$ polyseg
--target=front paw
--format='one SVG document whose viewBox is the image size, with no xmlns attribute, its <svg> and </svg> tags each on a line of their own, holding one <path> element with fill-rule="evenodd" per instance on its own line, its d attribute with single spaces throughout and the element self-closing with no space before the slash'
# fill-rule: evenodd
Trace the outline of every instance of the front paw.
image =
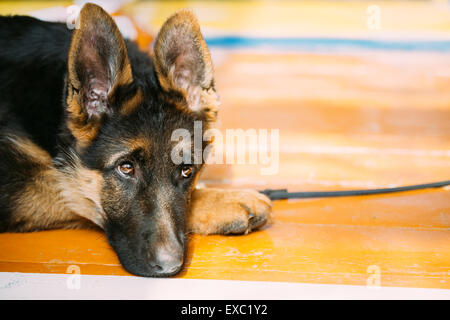
<svg viewBox="0 0 450 320">
<path fill-rule="evenodd" d="M 192 232 L 202 234 L 246 234 L 263 226 L 271 220 L 272 210 L 272 203 L 268 197 L 254 190 L 245 190 L 206 188 L 194 190 L 192 197 L 191 211 L 188 221 L 188 229 Z"/>
</svg>

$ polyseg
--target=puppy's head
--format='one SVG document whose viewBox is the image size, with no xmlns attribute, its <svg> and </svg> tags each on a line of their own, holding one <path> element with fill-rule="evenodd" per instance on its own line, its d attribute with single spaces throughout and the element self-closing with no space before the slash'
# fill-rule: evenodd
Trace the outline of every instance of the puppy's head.
<svg viewBox="0 0 450 320">
<path fill-rule="evenodd" d="M 92 201 L 96 212 L 91 214 L 94 220 L 103 227 L 123 266 L 132 273 L 145 276 L 163 276 L 175 274 L 181 269 L 184 259 L 185 247 L 186 219 L 189 209 L 190 196 L 201 166 L 193 161 L 174 162 L 172 157 L 177 141 L 173 141 L 172 134 L 175 130 L 183 129 L 193 138 L 195 123 L 200 123 L 204 131 L 215 120 L 218 101 L 213 82 L 213 71 L 210 55 L 194 15 L 188 10 L 179 11 L 165 22 L 156 39 L 153 56 L 144 58 L 133 45 L 125 42 L 111 17 L 98 6 L 87 3 L 80 12 L 80 28 L 74 31 L 68 57 L 67 92 L 67 117 L 66 122 L 71 142 L 78 164 L 73 166 L 76 175 L 85 175 L 85 180 L 97 186 L 84 193 L 84 197 Z M 206 142 L 196 147 L 192 138 L 189 149 L 206 148 Z"/>
</svg>

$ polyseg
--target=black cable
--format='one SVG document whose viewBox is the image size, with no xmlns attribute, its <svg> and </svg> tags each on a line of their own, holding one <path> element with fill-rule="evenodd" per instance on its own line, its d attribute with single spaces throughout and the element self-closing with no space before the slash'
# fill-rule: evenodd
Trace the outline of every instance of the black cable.
<svg viewBox="0 0 450 320">
<path fill-rule="evenodd" d="M 272 200 L 292 199 L 313 198 L 333 197 L 356 196 L 366 195 L 385 194 L 390 193 L 407 191 L 424 189 L 433 188 L 438 188 L 450 185 L 450 179 L 445 181 L 407 186 L 391 188 L 368 189 L 356 190 L 330 191 L 320 191 L 298 192 L 288 192 L 287 189 L 266 189 L 259 192 L 268 196 Z"/>
</svg>

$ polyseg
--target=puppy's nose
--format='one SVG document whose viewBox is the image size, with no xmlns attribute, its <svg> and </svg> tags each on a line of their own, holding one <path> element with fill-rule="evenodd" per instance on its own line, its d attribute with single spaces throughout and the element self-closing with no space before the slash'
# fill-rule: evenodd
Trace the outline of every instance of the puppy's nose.
<svg viewBox="0 0 450 320">
<path fill-rule="evenodd" d="M 161 276 L 166 275 L 170 275 L 174 274 L 182 268 L 183 262 L 183 254 L 182 250 L 174 249 L 176 250 L 169 250 L 165 249 L 160 249 L 156 251 L 155 257 L 152 265 L 154 265 L 156 273 Z"/>
</svg>

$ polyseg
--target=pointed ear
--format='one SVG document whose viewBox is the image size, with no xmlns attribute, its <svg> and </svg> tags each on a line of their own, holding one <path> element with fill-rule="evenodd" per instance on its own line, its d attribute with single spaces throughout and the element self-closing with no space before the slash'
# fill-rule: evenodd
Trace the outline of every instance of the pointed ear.
<svg viewBox="0 0 450 320">
<path fill-rule="evenodd" d="M 196 18 L 193 13 L 189 10 L 184 9 L 177 12 L 164 23 L 156 39 L 154 51 L 156 73 L 161 86 L 167 92 L 175 91 L 181 94 L 184 98 L 187 108 L 191 111 L 204 112 L 209 120 L 214 121 L 216 117 L 217 109 L 219 103 L 217 94 L 214 87 L 213 74 L 213 68 L 210 54 L 204 39 L 200 31 L 200 27 Z"/>
<path fill-rule="evenodd" d="M 88 3 L 82 9 L 79 16 L 80 28 L 75 30 L 72 37 L 68 58 L 68 78 L 67 82 L 68 92 L 67 100 L 69 120 L 69 128 L 75 137 L 83 144 L 87 144 L 97 133 L 100 121 L 103 115 L 112 113 L 111 102 L 115 89 L 123 85 L 127 85 L 133 82 L 131 69 L 124 40 L 113 20 L 101 7 Z"/>
</svg>

